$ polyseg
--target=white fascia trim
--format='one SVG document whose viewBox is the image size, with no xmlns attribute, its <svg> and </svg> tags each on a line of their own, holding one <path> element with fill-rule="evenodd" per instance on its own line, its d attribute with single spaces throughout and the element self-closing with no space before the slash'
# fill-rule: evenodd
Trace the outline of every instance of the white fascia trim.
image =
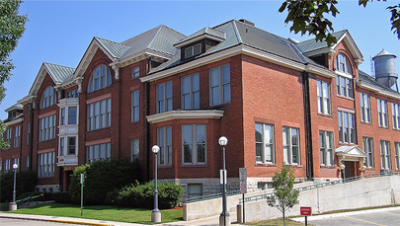
<svg viewBox="0 0 400 226">
<path fill-rule="evenodd" d="M 377 94 L 391 98 L 395 99 L 400 100 L 400 94 L 393 93 L 389 91 L 382 89 L 373 85 L 363 81 L 358 81 L 357 84 L 360 88 L 366 89 L 372 91 Z"/>
<path fill-rule="evenodd" d="M 125 67 L 125 66 L 136 62 L 149 57 L 152 56 L 168 60 L 172 58 L 173 58 L 173 56 L 169 54 L 164 53 L 155 51 L 150 49 L 145 49 L 141 51 L 134 54 L 118 60 L 114 62 L 110 63 L 110 66 L 115 66 L 113 65 L 120 67 Z M 133 58 L 134 62 L 130 62 Z"/>
<path fill-rule="evenodd" d="M 223 117 L 224 111 L 220 110 L 173 110 L 175 111 L 170 111 L 162 113 L 146 116 L 148 122 L 152 124 L 167 121 L 179 119 L 203 119 L 207 118 L 216 119 Z"/>
<path fill-rule="evenodd" d="M 325 47 L 320 49 L 319 49 L 306 52 L 302 53 L 306 56 L 309 57 L 322 54 L 328 53 L 332 50 L 334 50 L 330 47 Z"/>
<path fill-rule="evenodd" d="M 3 123 L 7 126 L 10 126 L 15 124 L 23 122 L 25 120 L 23 118 L 19 118 L 5 123 Z"/>
<path fill-rule="evenodd" d="M 37 96 L 35 95 L 29 95 L 25 97 L 18 101 L 16 102 L 23 105 L 24 105 L 28 103 L 33 103 Z"/>
<path fill-rule="evenodd" d="M 205 38 L 210 39 L 212 40 L 221 42 L 221 41 L 225 40 L 225 39 L 214 36 L 207 34 L 202 34 L 202 35 L 194 37 L 195 38 L 190 39 L 178 44 L 174 45 L 174 47 L 179 48 L 184 47 L 182 46 L 188 45 L 195 42 L 205 39 Z"/>
<path fill-rule="evenodd" d="M 84 72 L 86 71 L 87 67 L 92 59 L 95 53 L 99 47 L 98 44 L 95 43 L 95 38 L 93 38 L 90 44 L 81 60 L 78 65 L 74 73 L 73 78 L 74 79 L 79 76 L 83 76 Z M 82 69 L 82 73 L 81 71 Z"/>
<path fill-rule="evenodd" d="M 240 45 L 235 47 L 219 52 L 210 55 L 172 68 L 144 77 L 140 78 L 141 82 L 154 81 L 166 77 L 197 67 L 217 61 L 225 59 L 235 55 L 244 54 L 283 66 L 296 70 L 301 71 L 306 71 L 314 73 L 330 78 L 335 77 L 334 73 L 332 71 L 321 68 L 311 65 L 307 65 L 303 63 L 297 62 L 286 58 L 247 46 Z"/>
</svg>

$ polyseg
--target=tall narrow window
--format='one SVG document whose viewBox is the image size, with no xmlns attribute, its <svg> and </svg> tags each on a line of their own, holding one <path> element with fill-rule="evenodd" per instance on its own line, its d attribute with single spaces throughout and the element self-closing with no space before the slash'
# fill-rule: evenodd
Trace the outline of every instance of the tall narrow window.
<svg viewBox="0 0 400 226">
<path fill-rule="evenodd" d="M 135 138 L 137 139 L 131 139 L 131 162 L 136 161 L 134 160 L 139 160 L 139 139 Z"/>
<path fill-rule="evenodd" d="M 71 155 L 76 155 L 76 137 L 69 137 L 67 138 L 68 148 L 68 153 L 66 154 Z"/>
<path fill-rule="evenodd" d="M 12 134 L 12 129 L 10 128 L 6 130 L 5 134 L 4 141 L 10 143 L 11 142 Z M 11 147 L 11 144 L 10 145 Z"/>
<path fill-rule="evenodd" d="M 275 162 L 274 131 L 274 126 L 272 125 L 257 123 L 255 123 L 255 133 L 256 155 L 256 162 L 263 163 L 273 163 Z"/>
<path fill-rule="evenodd" d="M 342 76 L 337 75 L 336 78 L 337 95 L 343 96 L 347 97 L 352 98 L 354 97 L 353 92 L 353 83 L 352 79 L 347 78 Z"/>
<path fill-rule="evenodd" d="M 172 81 L 168 82 L 157 85 L 157 113 L 162 113 L 167 111 L 171 111 L 173 107 L 172 104 Z"/>
<path fill-rule="evenodd" d="M 139 92 L 138 90 L 136 91 L 131 92 L 131 122 L 135 122 L 139 121 Z"/>
<path fill-rule="evenodd" d="M 6 173 L 10 171 L 11 167 L 11 160 L 9 159 L 5 159 L 4 164 L 4 173 Z"/>
<path fill-rule="evenodd" d="M 14 146 L 13 144 L 14 148 L 21 146 L 20 145 L 20 128 L 21 128 L 20 126 L 16 126 L 14 129 Z"/>
<path fill-rule="evenodd" d="M 282 131 L 284 158 L 285 165 L 286 164 L 290 164 L 288 165 L 295 164 L 300 164 L 300 156 L 299 135 L 299 129 L 297 128 L 287 127 L 283 127 Z"/>
<path fill-rule="evenodd" d="M 395 158 L 396 166 L 396 170 L 400 170 L 400 142 L 396 142 L 395 145 Z"/>
<path fill-rule="evenodd" d="M 363 137 L 363 145 L 364 151 L 366 154 L 367 155 L 365 163 L 366 167 L 371 168 L 375 167 L 374 166 L 374 161 L 373 144 L 373 138 Z"/>
<path fill-rule="evenodd" d="M 225 65 L 210 69 L 210 105 L 212 106 L 230 102 L 231 100 L 230 79 L 230 65 L 228 64 L 229 65 Z"/>
<path fill-rule="evenodd" d="M 68 107 L 68 123 L 69 125 L 73 124 L 77 124 L 77 107 Z"/>
<path fill-rule="evenodd" d="M 182 98 L 181 96 L 182 104 L 182 109 L 199 109 L 200 107 L 199 83 L 199 74 L 194 74 L 192 75 L 186 76 L 182 78 Z"/>
<path fill-rule="evenodd" d="M 60 137 L 59 142 L 59 156 L 64 156 L 65 154 L 65 145 L 64 141 L 65 139 L 64 137 Z"/>
<path fill-rule="evenodd" d="M 42 95 L 41 99 L 40 108 L 43 109 L 52 106 L 56 103 L 56 93 L 54 91 L 53 87 L 47 87 L 43 94 Z"/>
<path fill-rule="evenodd" d="M 400 104 L 392 103 L 392 109 L 393 125 L 393 129 L 397 129 L 400 130 Z"/>
<path fill-rule="evenodd" d="M 28 122 L 27 125 L 27 145 L 30 145 L 31 141 L 31 122 Z"/>
<path fill-rule="evenodd" d="M 166 127 L 161 127 L 157 129 L 157 142 L 160 148 L 160 150 L 158 154 L 159 158 L 158 159 L 158 165 L 161 166 L 172 165 L 172 129 L 171 125 Z"/>
<path fill-rule="evenodd" d="M 370 101 L 370 97 L 369 95 L 364 93 L 360 93 L 360 97 L 361 115 L 361 120 L 362 122 L 371 123 L 371 114 Z"/>
<path fill-rule="evenodd" d="M 131 78 L 134 78 L 139 77 L 140 73 L 140 67 L 138 66 L 133 68 L 132 67 L 131 74 Z"/>
<path fill-rule="evenodd" d="M 65 108 L 61 108 L 60 111 L 60 125 L 65 125 Z"/>
<path fill-rule="evenodd" d="M 183 160 L 183 164 L 206 164 L 206 125 L 182 125 L 182 140 Z"/>
<path fill-rule="evenodd" d="M 97 67 L 94 72 L 93 72 L 89 81 L 88 91 L 89 93 L 97 90 L 105 88 L 111 85 L 112 81 L 111 74 L 111 72 L 107 66 L 103 65 L 102 65 L 98 67 Z"/>
<path fill-rule="evenodd" d="M 387 106 L 387 102 L 384 100 L 379 99 L 377 100 L 378 110 L 378 118 L 379 126 L 384 127 L 388 127 L 388 123 Z"/>
<path fill-rule="evenodd" d="M 356 137 L 355 122 L 355 118 L 354 114 L 347 112 L 342 111 L 338 111 L 339 131 L 339 141 L 342 143 L 351 143 L 355 144 L 356 142 Z"/>
<path fill-rule="evenodd" d="M 350 63 L 346 56 L 342 54 L 338 54 L 335 61 L 335 69 L 348 74 L 352 74 L 352 71 Z"/>
<path fill-rule="evenodd" d="M 391 169 L 391 163 L 390 146 L 390 142 L 388 141 L 381 141 L 380 147 L 381 149 L 381 169 Z"/>
<path fill-rule="evenodd" d="M 320 139 L 320 157 L 321 165 L 326 166 L 333 166 L 334 164 L 334 151 L 333 144 L 333 132 L 324 131 L 320 131 L 319 135 Z"/>
<path fill-rule="evenodd" d="M 331 115 L 331 107 L 330 88 L 330 84 L 326 82 L 322 81 L 317 81 L 317 86 L 318 106 L 318 113 L 329 115 Z"/>
</svg>

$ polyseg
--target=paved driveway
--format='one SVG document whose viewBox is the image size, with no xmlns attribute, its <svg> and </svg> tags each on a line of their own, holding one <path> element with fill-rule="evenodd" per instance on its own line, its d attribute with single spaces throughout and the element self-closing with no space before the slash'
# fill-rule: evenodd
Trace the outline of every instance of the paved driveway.
<svg viewBox="0 0 400 226">
<path fill-rule="evenodd" d="M 400 226 L 400 207 L 395 207 L 393 208 L 386 208 L 370 210 L 353 212 L 340 213 L 336 214 L 328 215 L 313 216 L 308 218 L 308 224 L 319 226 L 336 226 L 341 225 L 364 226 L 372 225 L 385 226 Z M 302 218 L 297 218 L 297 221 L 301 221 L 304 222 L 304 217 Z"/>
</svg>

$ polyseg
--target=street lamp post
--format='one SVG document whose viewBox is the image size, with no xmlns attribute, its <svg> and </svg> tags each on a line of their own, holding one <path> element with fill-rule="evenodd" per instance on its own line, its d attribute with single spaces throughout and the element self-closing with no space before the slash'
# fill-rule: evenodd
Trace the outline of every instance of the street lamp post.
<svg viewBox="0 0 400 226">
<path fill-rule="evenodd" d="M 13 195 L 13 202 L 11 204 L 11 209 L 9 210 L 13 211 L 17 210 L 17 204 L 15 203 L 16 195 L 16 172 L 18 168 L 18 165 L 17 164 L 13 164 L 14 176 L 14 180 Z"/>
<path fill-rule="evenodd" d="M 222 176 L 223 188 L 223 198 L 222 196 L 223 202 L 223 210 L 221 214 L 220 215 L 219 221 L 219 225 L 228 226 L 226 225 L 230 226 L 230 216 L 228 212 L 227 211 L 226 189 L 226 183 L 225 179 L 226 179 L 225 160 L 225 146 L 227 145 L 228 141 L 228 139 L 224 136 L 223 136 L 219 138 L 218 142 L 223 148 L 223 172 Z"/>
<path fill-rule="evenodd" d="M 159 209 L 158 208 L 158 199 L 157 180 L 157 164 L 158 166 L 157 157 L 157 153 L 159 152 L 160 148 L 159 146 L 155 145 L 152 147 L 152 151 L 155 155 L 155 178 L 154 201 L 154 209 L 152 210 L 151 217 L 151 221 L 157 223 L 161 223 L 161 213 Z"/>
</svg>

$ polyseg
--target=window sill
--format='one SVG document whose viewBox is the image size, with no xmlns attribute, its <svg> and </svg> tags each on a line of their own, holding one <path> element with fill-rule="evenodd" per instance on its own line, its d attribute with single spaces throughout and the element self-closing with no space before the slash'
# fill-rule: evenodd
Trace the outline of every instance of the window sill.
<svg viewBox="0 0 400 226">
<path fill-rule="evenodd" d="M 378 126 L 378 128 L 383 129 L 389 129 L 388 125 L 387 127 L 383 126 Z"/>
<path fill-rule="evenodd" d="M 276 167 L 278 166 L 274 163 L 255 163 L 255 166 L 258 167 Z"/>
<path fill-rule="evenodd" d="M 359 123 L 366 125 L 371 125 L 372 127 L 372 122 L 366 122 L 362 121 Z"/>
<path fill-rule="evenodd" d="M 354 101 L 355 99 L 351 97 L 344 96 L 337 94 L 337 97 L 348 100 Z"/>
<path fill-rule="evenodd" d="M 331 114 L 318 113 L 318 116 L 326 117 L 333 118 Z"/>
<path fill-rule="evenodd" d="M 320 168 L 325 169 L 336 169 L 336 166 L 332 166 L 320 165 Z"/>
<path fill-rule="evenodd" d="M 183 165 L 181 165 L 179 166 L 185 168 L 192 167 L 197 167 L 204 168 L 208 167 L 208 165 L 202 164 L 187 164 Z"/>
</svg>

